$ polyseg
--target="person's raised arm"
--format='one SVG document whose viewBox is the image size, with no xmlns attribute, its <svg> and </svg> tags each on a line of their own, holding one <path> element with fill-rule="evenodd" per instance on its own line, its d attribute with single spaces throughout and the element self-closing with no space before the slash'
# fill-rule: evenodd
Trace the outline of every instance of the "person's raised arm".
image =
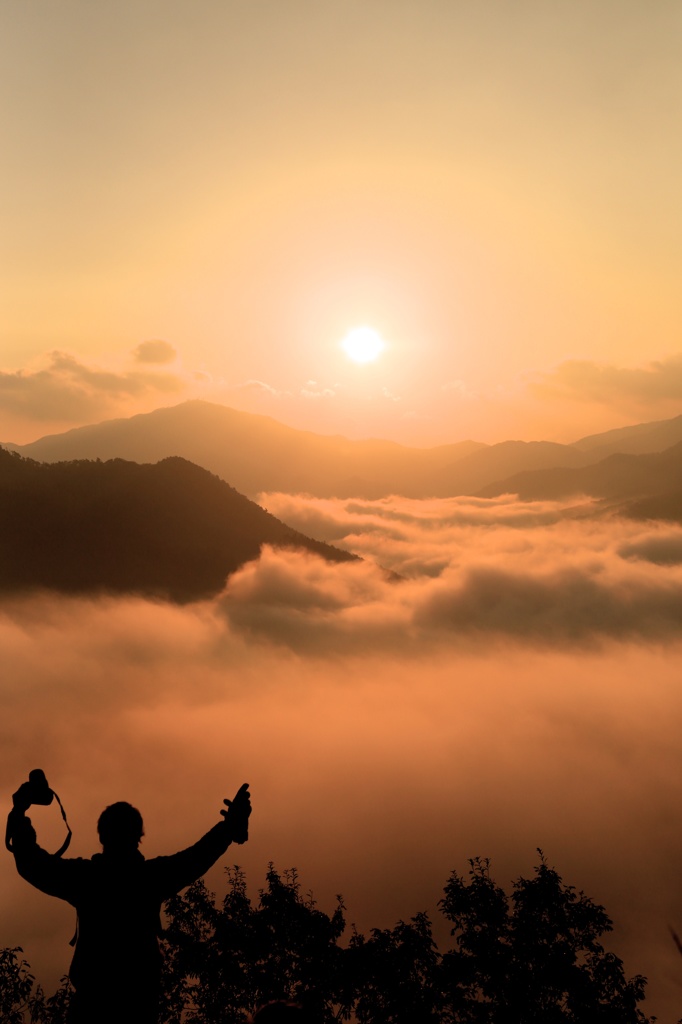
<svg viewBox="0 0 682 1024">
<path fill-rule="evenodd" d="M 228 810 L 220 810 L 224 820 L 219 822 L 196 843 L 190 847 L 171 856 L 154 858 L 150 863 L 153 867 L 160 897 L 164 900 L 201 877 L 224 854 L 231 843 L 243 844 L 248 838 L 248 822 L 251 812 L 250 795 L 247 782 L 240 787 L 233 800 L 223 800 Z"/>
<path fill-rule="evenodd" d="M 45 893 L 70 902 L 75 898 L 74 886 L 80 861 L 63 860 L 40 847 L 31 820 L 26 813 L 31 804 L 29 794 L 28 784 L 24 783 L 13 796 L 13 806 L 8 815 L 6 833 L 6 847 L 14 856 L 18 874 L 32 885 Z"/>
</svg>

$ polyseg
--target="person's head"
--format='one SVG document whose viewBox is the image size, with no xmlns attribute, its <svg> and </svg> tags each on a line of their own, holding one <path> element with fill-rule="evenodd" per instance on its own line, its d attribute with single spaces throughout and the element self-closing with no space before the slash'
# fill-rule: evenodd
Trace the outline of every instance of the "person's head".
<svg viewBox="0 0 682 1024">
<path fill-rule="evenodd" d="M 99 817 L 97 827 L 99 837 L 104 850 L 136 850 L 144 833 L 142 816 L 139 811 L 129 803 L 120 801 L 106 807 Z"/>
</svg>

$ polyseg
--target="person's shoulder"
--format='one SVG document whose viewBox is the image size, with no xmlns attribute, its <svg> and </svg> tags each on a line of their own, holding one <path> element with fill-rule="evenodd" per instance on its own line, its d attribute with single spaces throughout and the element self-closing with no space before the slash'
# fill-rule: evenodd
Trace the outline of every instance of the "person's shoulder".
<svg viewBox="0 0 682 1024">
<path fill-rule="evenodd" d="M 94 870 L 95 859 L 96 855 L 90 858 L 86 857 L 63 857 L 59 858 L 55 857 L 56 862 L 65 866 L 67 870 L 87 872 Z"/>
</svg>

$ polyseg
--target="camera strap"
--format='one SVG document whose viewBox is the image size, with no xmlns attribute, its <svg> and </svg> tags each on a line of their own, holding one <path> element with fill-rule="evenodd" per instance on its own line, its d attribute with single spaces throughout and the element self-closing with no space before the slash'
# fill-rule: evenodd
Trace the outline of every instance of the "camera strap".
<svg viewBox="0 0 682 1024">
<path fill-rule="evenodd" d="M 67 835 L 65 840 L 53 856 L 59 858 L 63 856 L 70 844 L 72 837 L 72 831 L 69 825 L 64 808 L 58 795 L 53 789 L 52 792 L 59 806 L 61 814 L 67 830 Z M 15 809 L 8 816 L 5 835 L 5 845 L 8 851 L 12 852 L 13 848 L 12 837 L 12 815 L 17 813 Z"/>
<path fill-rule="evenodd" d="M 72 831 L 68 823 L 66 814 L 58 794 L 53 790 L 54 796 L 59 806 L 61 814 L 67 830 L 67 835 L 65 840 L 59 849 L 54 855 L 56 857 L 62 857 L 68 848 L 70 844 L 72 836 Z"/>
</svg>

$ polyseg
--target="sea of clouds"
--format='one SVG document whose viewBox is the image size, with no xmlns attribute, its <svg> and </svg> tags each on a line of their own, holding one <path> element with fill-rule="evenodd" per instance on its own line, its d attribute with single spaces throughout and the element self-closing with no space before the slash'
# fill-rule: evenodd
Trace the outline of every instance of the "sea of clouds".
<svg viewBox="0 0 682 1024">
<path fill-rule="evenodd" d="M 627 972 L 648 974 L 651 998 L 645 1008 L 672 1022 L 682 1000 L 682 964 L 667 927 L 682 928 L 680 797 L 682 788 L 682 529 L 675 525 L 589 517 L 589 502 L 569 511 L 557 504 L 498 499 L 336 501 L 269 493 L 261 501 L 274 514 L 304 532 L 355 551 L 363 561 L 335 565 L 299 552 L 264 549 L 259 560 L 242 567 L 216 599 L 182 607 L 135 597 L 68 598 L 46 594 L 4 600 L 0 606 L 0 789 L 5 806 L 31 767 L 42 766 L 64 802 L 75 834 L 70 855 L 88 856 L 98 848 L 94 822 L 105 804 L 126 798 L 141 808 L 147 829 L 142 848 L 149 857 L 189 845 L 217 820 L 222 799 L 249 780 L 254 796 L 252 839 L 225 858 L 244 866 L 254 896 L 271 860 L 281 869 L 295 865 L 322 908 L 331 910 L 340 891 L 358 928 L 386 927 L 423 909 L 433 914 L 450 870 L 466 871 L 469 856 L 488 856 L 500 884 L 532 871 L 538 846 L 567 881 L 605 905 L 617 927 L 608 944 L 625 959 Z M 48 989 L 68 966 L 74 912 L 18 880 L 8 854 L 0 880 L 0 946 L 19 944 Z M 40 837 L 49 849 L 60 845 L 63 827 L 54 806 L 35 811 Z M 208 882 L 220 890 L 224 877 L 217 867 Z"/>
</svg>

